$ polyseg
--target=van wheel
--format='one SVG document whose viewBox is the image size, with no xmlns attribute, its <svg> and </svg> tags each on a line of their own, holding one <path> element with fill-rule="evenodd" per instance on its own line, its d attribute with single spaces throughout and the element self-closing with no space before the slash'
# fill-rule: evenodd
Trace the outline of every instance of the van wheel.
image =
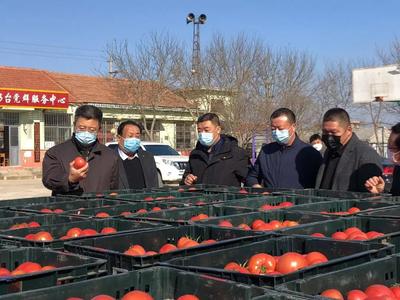
<svg viewBox="0 0 400 300">
<path fill-rule="evenodd" d="M 157 171 L 157 176 L 159 188 L 160 187 L 164 186 L 163 185 L 162 177 L 160 171 Z"/>
</svg>

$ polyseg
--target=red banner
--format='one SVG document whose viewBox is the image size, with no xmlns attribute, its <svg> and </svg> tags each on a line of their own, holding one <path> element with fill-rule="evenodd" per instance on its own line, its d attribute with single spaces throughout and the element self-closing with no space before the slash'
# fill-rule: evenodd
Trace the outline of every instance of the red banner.
<svg viewBox="0 0 400 300">
<path fill-rule="evenodd" d="M 69 104 L 68 99 L 68 92 L 52 91 L 28 90 L 24 89 L 0 88 L 0 107 L 23 107 L 44 108 L 63 109 L 67 109 Z"/>
</svg>

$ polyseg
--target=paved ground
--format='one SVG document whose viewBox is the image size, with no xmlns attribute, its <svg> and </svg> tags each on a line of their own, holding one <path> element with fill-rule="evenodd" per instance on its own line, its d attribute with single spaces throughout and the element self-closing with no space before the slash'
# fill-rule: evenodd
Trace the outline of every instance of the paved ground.
<svg viewBox="0 0 400 300">
<path fill-rule="evenodd" d="M 45 196 L 50 196 L 51 192 L 42 185 L 41 179 L 28 179 L 24 180 L 0 180 L 0 200 L 20 198 L 36 197 Z"/>
</svg>

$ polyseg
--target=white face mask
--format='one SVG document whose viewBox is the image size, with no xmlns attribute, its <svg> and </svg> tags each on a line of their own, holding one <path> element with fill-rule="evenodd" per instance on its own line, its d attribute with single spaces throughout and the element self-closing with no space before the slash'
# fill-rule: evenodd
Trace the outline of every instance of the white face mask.
<svg viewBox="0 0 400 300">
<path fill-rule="evenodd" d="M 388 158 L 395 164 L 398 165 L 400 165 L 400 160 L 396 159 L 396 155 L 397 157 L 400 153 L 400 151 L 398 151 L 394 153 L 389 149 L 387 149 Z"/>
<path fill-rule="evenodd" d="M 321 151 L 323 147 L 324 146 L 320 143 L 318 143 L 313 145 L 312 144 L 313 148 L 314 148 L 318 151 Z"/>
</svg>

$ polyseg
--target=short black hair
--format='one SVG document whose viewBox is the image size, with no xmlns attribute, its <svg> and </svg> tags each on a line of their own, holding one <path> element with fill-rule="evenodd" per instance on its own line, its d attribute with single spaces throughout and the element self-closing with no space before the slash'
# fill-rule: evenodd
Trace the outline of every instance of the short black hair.
<svg viewBox="0 0 400 300">
<path fill-rule="evenodd" d="M 197 119 L 197 123 L 201 123 L 207 121 L 211 121 L 214 125 L 221 126 L 219 118 L 217 114 L 213 113 L 208 113 L 204 114 Z"/>
<path fill-rule="evenodd" d="M 311 143 L 315 141 L 316 140 L 322 140 L 321 136 L 318 134 L 315 134 L 311 135 L 309 139 L 309 143 Z"/>
<path fill-rule="evenodd" d="M 351 124 L 350 119 L 350 117 L 346 110 L 345 110 L 341 108 L 331 108 L 333 109 L 329 109 L 324 115 L 323 118 L 323 122 L 327 122 L 331 121 L 333 122 L 337 122 L 343 125 L 348 126 Z"/>
<path fill-rule="evenodd" d="M 276 110 L 271 114 L 270 120 L 283 116 L 286 116 L 290 124 L 295 124 L 296 122 L 296 117 L 293 111 L 287 108 L 280 108 Z"/>
<path fill-rule="evenodd" d="M 135 126 L 139 128 L 140 134 L 142 134 L 142 126 L 138 123 L 132 120 L 127 120 L 120 123 L 117 130 L 117 134 L 121 136 L 126 125 L 131 125 Z"/>
<path fill-rule="evenodd" d="M 392 133 L 396 134 L 400 134 L 400 122 L 396 124 L 391 128 Z M 400 149 L 400 136 L 398 136 L 395 141 L 395 145 L 397 149 Z"/>
<path fill-rule="evenodd" d="M 82 105 L 77 108 L 75 112 L 75 121 L 79 118 L 92 119 L 97 120 L 101 126 L 103 115 L 102 111 L 97 107 L 93 105 Z"/>
</svg>

